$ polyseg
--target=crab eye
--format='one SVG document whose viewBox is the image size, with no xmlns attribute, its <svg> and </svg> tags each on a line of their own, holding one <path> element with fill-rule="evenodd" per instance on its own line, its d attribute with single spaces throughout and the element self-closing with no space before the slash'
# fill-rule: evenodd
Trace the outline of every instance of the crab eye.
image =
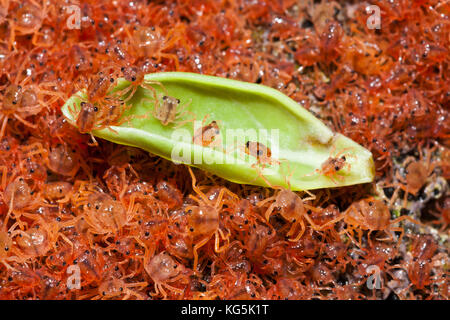
<svg viewBox="0 0 450 320">
<path fill-rule="evenodd" d="M 178 99 L 176 100 L 178 104 L 180 103 L 180 99 Z"/>
<path fill-rule="evenodd" d="M 169 97 L 166 96 L 163 96 L 162 99 L 165 100 Z"/>
<path fill-rule="evenodd" d="M 342 160 L 346 161 L 346 157 L 344 156 L 341 157 Z"/>
</svg>

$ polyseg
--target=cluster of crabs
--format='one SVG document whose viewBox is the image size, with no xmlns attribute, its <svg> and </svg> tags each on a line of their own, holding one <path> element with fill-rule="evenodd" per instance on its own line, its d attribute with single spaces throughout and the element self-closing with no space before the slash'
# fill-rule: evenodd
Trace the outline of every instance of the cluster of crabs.
<svg viewBox="0 0 450 320">
<path fill-rule="evenodd" d="M 436 0 L 372 1 L 370 5 L 379 8 L 379 29 L 366 21 L 378 10 L 367 12 L 368 3 L 329 1 L 260 0 L 206 1 L 116 1 L 0 0 L 0 299 L 448 299 L 449 195 L 449 58 L 450 4 Z M 365 185 L 300 192 L 233 184 L 199 170 L 177 165 L 137 149 L 92 138 L 91 131 L 133 120 L 124 115 L 137 88 L 159 85 L 145 80 L 144 74 L 165 71 L 187 71 L 264 84 L 286 93 L 333 128 L 369 149 L 375 158 L 376 181 Z M 176 125 L 182 112 L 178 97 L 154 94 L 154 115 L 164 126 Z M 83 88 L 87 94 L 79 109 L 72 109 L 77 126 L 71 126 L 60 112 L 65 100 Z M 333 181 L 347 159 L 331 155 L 319 171 Z M 110 93 L 121 76 L 131 83 L 124 91 Z M 202 128 L 200 134 L 214 134 L 217 125 L 214 121 Z M 245 146 L 258 154 L 265 146 L 250 147 L 250 142 Z"/>
</svg>

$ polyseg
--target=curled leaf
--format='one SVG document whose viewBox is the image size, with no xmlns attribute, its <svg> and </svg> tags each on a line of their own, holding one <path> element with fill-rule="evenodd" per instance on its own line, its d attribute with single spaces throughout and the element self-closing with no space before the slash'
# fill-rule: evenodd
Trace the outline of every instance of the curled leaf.
<svg viewBox="0 0 450 320">
<path fill-rule="evenodd" d="M 341 134 L 335 134 L 324 124 L 296 102 L 277 90 L 261 85 L 205 75 L 177 72 L 148 74 L 145 78 L 155 91 L 139 87 L 132 97 L 124 97 L 132 107 L 124 114 L 129 120 L 120 125 L 93 131 L 92 135 L 117 143 L 141 148 L 164 158 L 201 168 L 233 182 L 253 185 L 290 187 L 293 191 L 343 186 L 371 182 L 374 177 L 374 165 L 372 155 L 368 150 Z M 64 114 L 74 125 L 76 114 L 70 111 L 73 105 L 77 111 L 84 96 L 82 92 L 71 97 L 62 108 Z M 172 108 L 179 108 L 171 121 L 163 121 L 161 115 Z M 114 91 L 120 92 L 131 83 L 121 79 Z"/>
</svg>

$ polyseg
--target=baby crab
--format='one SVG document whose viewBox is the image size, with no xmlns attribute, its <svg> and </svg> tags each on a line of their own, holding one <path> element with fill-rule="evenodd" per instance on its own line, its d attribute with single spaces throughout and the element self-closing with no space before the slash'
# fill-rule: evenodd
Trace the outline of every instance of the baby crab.
<svg viewBox="0 0 450 320">
<path fill-rule="evenodd" d="M 208 146 L 211 147 L 220 146 L 221 142 L 220 135 L 220 129 L 217 121 L 213 120 L 208 125 L 203 125 L 207 117 L 206 115 L 202 123 L 202 127 L 197 129 L 194 133 L 193 139 L 193 143 L 199 145 L 206 147 Z"/>
<path fill-rule="evenodd" d="M 85 218 L 88 224 L 92 227 L 94 232 L 101 234 L 112 232 L 116 232 L 127 223 L 129 215 L 133 209 L 131 206 L 128 212 L 120 201 L 115 200 L 108 195 L 103 193 L 93 193 L 88 198 L 85 213 Z"/>
<path fill-rule="evenodd" d="M 87 79 L 87 98 L 89 102 L 97 105 L 101 105 L 107 101 L 116 99 L 109 93 L 114 86 L 117 81 L 117 74 L 114 74 L 114 70 L 113 67 L 105 67 L 96 74 L 88 78 Z"/>
<path fill-rule="evenodd" d="M 80 107 L 78 111 L 75 103 L 69 107 L 69 111 L 76 122 L 78 128 L 81 133 L 89 133 L 93 130 L 98 130 L 107 127 L 120 120 L 123 114 L 129 107 L 125 103 L 125 102 L 110 92 L 117 80 L 117 76 L 106 71 L 112 68 L 111 67 L 107 67 L 98 72 L 99 73 L 86 79 L 87 85 L 86 92 L 87 100 L 80 103 Z M 82 100 L 86 100 L 83 96 L 78 96 Z M 83 90 L 80 86 L 77 90 Z M 79 83 L 76 83 L 76 87 L 78 87 Z"/>
<path fill-rule="evenodd" d="M 13 269 L 8 263 L 16 260 L 12 259 L 11 260 L 10 253 L 12 250 L 13 246 L 13 240 L 11 236 L 11 230 L 6 230 L 5 223 L 1 222 L 0 223 L 0 263 L 2 264 L 9 269 Z"/>
<path fill-rule="evenodd" d="M 404 179 L 398 172 L 398 170 L 395 176 L 400 183 L 398 185 L 392 197 L 391 202 L 395 201 L 397 193 L 400 189 L 405 192 L 404 199 L 403 207 L 406 207 L 408 194 L 417 195 L 432 174 L 438 163 L 431 163 L 431 158 L 432 152 L 436 149 L 438 145 L 435 145 L 434 147 L 427 150 L 428 159 L 424 159 L 424 155 L 423 152 L 420 152 L 420 160 L 417 161 L 414 157 L 407 157 L 403 163 L 405 170 L 406 175 Z"/>
<path fill-rule="evenodd" d="M 337 184 L 338 180 L 342 182 L 345 178 L 341 173 L 343 169 L 347 168 L 347 170 L 351 170 L 351 166 L 348 162 L 348 157 L 355 157 L 352 155 L 344 155 L 345 152 L 348 151 L 348 148 L 342 150 L 334 156 L 329 157 L 321 164 L 321 168 L 315 170 L 315 173 L 320 174 L 327 177 L 333 181 L 333 183 Z M 333 154 L 334 152 L 335 146 L 333 146 L 333 151 L 330 153 Z M 309 174 L 307 175 L 313 175 Z"/>
<path fill-rule="evenodd" d="M 62 94 L 45 89 L 54 84 L 50 82 L 42 82 L 38 85 L 26 83 L 30 80 L 29 76 L 19 82 L 17 78 L 5 88 L 3 94 L 1 95 L 0 112 L 1 129 L 0 130 L 0 138 L 4 136 L 8 119 L 15 118 L 26 126 L 32 128 L 37 128 L 37 125 L 26 120 L 26 118 L 37 114 L 45 107 L 51 106 L 59 98 L 63 98 Z M 22 67 L 20 67 L 18 72 L 23 72 Z"/>
<path fill-rule="evenodd" d="M 22 230 L 26 222 L 19 218 L 30 209 L 34 209 L 39 206 L 40 201 L 40 197 L 35 195 L 32 189 L 27 181 L 22 177 L 17 177 L 16 179 L 8 184 L 2 196 L 3 200 L 9 208 L 7 213 L 6 220 L 8 220 L 10 216 L 17 220 L 16 224 L 17 223 Z"/>
<path fill-rule="evenodd" d="M 144 263 L 144 268 L 147 273 L 153 281 L 156 293 L 155 295 L 163 294 L 163 298 L 167 298 L 167 292 L 163 289 L 165 288 L 180 295 L 184 293 L 183 289 L 175 287 L 170 284 L 184 280 L 187 281 L 186 275 L 181 265 L 166 252 L 164 251 L 154 256 L 150 260 L 146 256 Z"/>
<path fill-rule="evenodd" d="M 114 93 L 115 95 L 120 96 L 128 96 L 123 100 L 126 102 L 132 98 L 139 87 L 141 87 L 150 91 L 153 93 L 155 99 L 156 101 L 156 90 L 151 85 L 153 84 L 161 86 L 165 92 L 165 89 L 161 83 L 156 81 L 146 80 L 145 78 L 145 74 L 140 67 L 133 66 L 129 66 L 125 67 L 123 65 L 120 69 L 125 79 L 130 82 L 130 85 L 123 89 Z"/>
<path fill-rule="evenodd" d="M 123 115 L 132 105 L 126 105 L 124 101 L 111 101 L 107 100 L 99 109 L 98 105 L 89 102 L 81 101 L 78 113 L 74 113 L 75 103 L 73 106 L 74 108 L 69 110 L 74 116 L 76 125 L 80 133 L 85 133 L 90 134 L 93 141 L 93 145 L 97 145 L 96 141 L 91 131 L 107 128 L 111 131 L 116 132 L 111 126 L 119 126 L 123 123 L 132 119 Z M 142 116 L 133 116 L 134 119 Z"/>
<path fill-rule="evenodd" d="M 450 197 L 446 197 L 448 198 L 443 199 L 442 204 L 438 202 L 436 203 L 436 207 L 437 213 L 431 212 L 432 215 L 439 218 L 431 222 L 434 224 L 440 224 L 442 225 L 440 229 L 440 231 L 445 231 L 443 230 L 447 229 L 450 224 Z"/>
<path fill-rule="evenodd" d="M 414 285 L 418 289 L 423 289 L 435 281 L 440 281 L 438 273 L 432 278 L 433 269 L 445 263 L 446 260 L 448 264 L 448 255 L 444 253 L 437 253 L 438 245 L 437 243 L 431 235 L 419 235 L 413 242 L 411 252 L 413 259 L 407 263 L 408 267 L 407 270 L 411 285 Z"/>
<path fill-rule="evenodd" d="M 117 200 L 108 194 L 96 189 L 95 187 L 82 185 L 79 192 L 77 192 L 74 201 L 77 206 L 84 206 L 83 217 L 89 228 L 89 232 L 93 234 L 106 235 L 117 232 L 127 224 L 135 215 L 139 208 L 139 204 L 135 204 L 135 196 L 131 197 L 127 209 L 121 200 Z M 87 187 L 87 191 L 83 189 Z"/>
<path fill-rule="evenodd" d="M 72 224 L 72 222 L 65 223 L 53 222 L 46 220 L 38 215 L 25 213 L 24 216 L 31 219 L 34 219 L 34 224 L 25 231 L 18 230 L 13 233 L 19 235 L 14 238 L 18 250 L 20 250 L 21 256 L 27 259 L 34 259 L 38 257 L 45 256 L 52 248 L 57 249 L 57 243 L 60 238 L 73 247 L 72 242 L 61 232 L 59 230 L 64 227 Z"/>
<path fill-rule="evenodd" d="M 122 279 L 111 276 L 103 281 L 98 288 L 98 295 L 93 297 L 92 300 L 97 300 L 99 299 L 103 300 L 116 298 L 120 298 L 120 296 L 122 300 L 127 300 L 131 297 L 135 297 L 136 299 L 143 300 L 145 299 L 145 296 L 138 291 L 132 290 L 132 288 L 144 289 L 148 284 L 145 282 L 130 283 L 126 282 Z"/>
<path fill-rule="evenodd" d="M 204 194 L 196 184 L 196 179 L 190 167 L 188 168 L 192 178 L 192 185 L 193 189 L 200 197 L 200 199 L 194 196 L 190 195 L 190 198 L 194 199 L 198 204 L 198 206 L 189 206 L 186 208 L 188 213 L 187 222 L 189 229 L 189 234 L 196 243 L 193 249 L 194 260 L 193 269 L 196 273 L 197 269 L 198 259 L 198 250 L 208 242 L 213 235 L 215 238 L 215 243 L 214 248 L 216 252 L 223 252 L 228 246 L 228 236 L 225 236 L 220 224 L 220 210 L 223 203 L 222 199 L 225 193 L 237 200 L 237 196 L 227 189 L 221 187 L 214 204 L 208 196 Z M 227 243 L 220 248 L 220 238 L 225 239 Z"/>
<path fill-rule="evenodd" d="M 74 177 L 80 168 L 84 166 L 82 158 L 79 154 L 76 149 L 72 149 L 69 145 L 65 144 L 57 144 L 56 146 L 52 146 L 48 152 L 47 167 L 53 172 L 60 175 L 70 177 Z"/>
<path fill-rule="evenodd" d="M 313 229 L 317 231 L 321 230 L 321 227 L 316 225 L 307 212 L 318 211 L 320 210 L 305 203 L 305 201 L 315 199 L 314 194 L 310 197 L 303 199 L 298 195 L 292 191 L 287 189 L 281 189 L 277 194 L 262 201 L 257 204 L 258 207 L 263 207 L 267 202 L 275 200 L 268 208 L 265 213 L 266 220 L 268 221 L 276 207 L 279 211 L 280 215 L 287 221 L 292 223 L 291 229 L 287 232 L 287 236 L 291 236 L 294 233 L 298 226 L 300 226 L 300 231 L 296 237 L 288 240 L 295 242 L 301 238 L 306 229 L 304 219 L 310 224 Z"/>
<path fill-rule="evenodd" d="M 258 142 L 251 141 L 247 141 L 243 150 L 245 153 L 256 158 L 257 160 L 257 164 L 262 166 L 263 167 L 267 165 L 273 165 L 280 164 L 280 162 L 272 157 L 272 153 L 271 149 L 262 143 Z"/>
<path fill-rule="evenodd" d="M 12 10 L 9 16 L 7 17 L 11 17 L 8 20 L 11 30 L 10 31 L 9 42 L 16 50 L 16 35 L 31 35 L 37 33 L 39 29 L 40 29 L 45 18 L 48 14 L 49 8 L 47 8 L 48 3 L 44 1 L 42 5 L 35 1 L 31 0 L 29 1 L 18 1 L 19 4 L 16 8 L 16 10 Z M 8 8 L 8 1 L 4 4 L 2 2 L 2 8 L 6 4 L 6 8 Z"/>
<path fill-rule="evenodd" d="M 69 201 L 70 201 L 70 197 L 72 190 L 72 184 L 68 182 L 62 181 L 57 181 L 53 182 L 47 182 L 43 188 L 43 190 L 42 195 L 44 199 L 46 199 L 51 202 L 55 201 L 59 203 L 65 203 Z"/>
<path fill-rule="evenodd" d="M 87 101 L 82 103 L 80 111 L 76 115 L 76 106 L 70 107 L 70 111 L 77 120 L 77 125 L 79 120 L 91 125 L 86 125 L 87 129 L 82 132 L 91 131 L 95 123 L 99 127 L 94 129 L 100 129 L 112 123 L 119 121 L 124 113 L 129 107 L 125 102 L 127 101 L 122 99 L 118 96 L 123 91 L 113 92 L 112 91 L 117 81 L 118 74 L 115 74 L 114 67 L 110 66 L 104 68 L 94 75 L 86 79 L 88 80 L 83 79 L 87 85 L 86 91 Z M 82 118 L 89 116 L 90 118 L 82 121 Z M 79 96 L 80 99 L 85 100 L 84 96 Z M 76 87 L 78 87 L 80 83 L 76 83 Z M 125 88 L 126 92 L 129 92 L 128 88 Z M 77 88 L 78 90 L 82 90 L 84 88 Z"/>
<path fill-rule="evenodd" d="M 160 121 L 162 125 L 166 126 L 170 124 L 176 124 L 177 127 L 184 125 L 185 123 L 192 122 L 192 119 L 186 120 L 180 120 L 190 112 L 184 109 L 191 103 L 189 101 L 187 104 L 181 105 L 181 100 L 177 98 L 167 95 L 163 95 L 161 99 L 157 99 L 153 111 L 153 115 L 156 119 Z"/>
<path fill-rule="evenodd" d="M 393 235 L 390 232 L 395 231 L 400 232 L 401 234 L 397 243 L 401 243 L 404 231 L 402 227 L 393 227 L 391 226 L 404 220 L 408 220 L 413 223 L 421 225 L 421 223 L 406 215 L 391 220 L 391 215 L 388 206 L 382 201 L 371 197 L 354 203 L 342 214 L 338 217 L 328 222 L 321 226 L 322 229 L 343 219 L 347 226 L 341 233 L 346 233 L 352 241 L 361 247 L 362 237 L 362 230 L 369 230 L 367 237 L 370 247 L 372 244 L 370 236 L 373 231 L 382 231 L 389 232 L 391 239 L 393 239 Z M 355 241 L 353 233 L 356 229 L 359 237 L 359 242 Z M 380 240 L 388 240 L 386 239 L 377 239 Z"/>
<path fill-rule="evenodd" d="M 408 286 L 401 290 L 400 294 L 403 295 L 403 293 L 408 292 L 411 287 L 415 287 L 415 289 L 422 290 L 433 284 L 435 285 L 441 281 L 446 284 L 446 275 L 441 274 L 440 269 L 444 269 L 446 263 L 448 266 L 448 255 L 444 252 L 438 253 L 438 242 L 430 234 L 421 234 L 419 235 L 415 235 L 411 247 L 411 252 L 406 256 L 406 260 L 401 264 L 391 266 L 391 269 L 404 269 L 407 273 L 410 283 Z"/>
<path fill-rule="evenodd" d="M 7 269 L 14 270 L 14 268 L 8 264 L 12 262 L 24 263 L 27 259 L 17 247 L 14 241 L 14 237 L 22 232 L 21 230 L 16 230 L 16 227 L 21 224 L 18 222 L 16 222 L 8 229 L 7 227 L 10 215 L 8 212 L 4 221 L 0 221 L 0 264 L 3 264 Z"/>
<path fill-rule="evenodd" d="M 18 210 L 26 208 L 38 203 L 38 201 L 34 199 L 32 190 L 29 185 L 27 181 L 22 177 L 18 177 L 7 185 L 2 198 L 9 208 L 8 214 Z"/>
<path fill-rule="evenodd" d="M 91 103 L 85 102 L 84 101 L 80 103 L 80 110 L 77 116 L 76 117 L 76 124 L 78 128 L 80 133 L 89 133 L 94 129 L 97 122 L 98 112 L 99 111 L 98 107 Z"/>
<path fill-rule="evenodd" d="M 87 143 L 89 145 L 97 146 L 97 141 L 91 131 L 105 129 L 107 129 L 115 133 L 118 133 L 112 126 L 120 126 L 126 122 L 130 124 L 132 119 L 142 119 L 147 117 L 147 115 L 126 115 L 126 113 L 132 106 L 131 104 L 127 104 L 123 101 L 119 99 L 114 100 L 108 99 L 101 105 L 99 105 L 84 101 L 80 103 L 79 111 L 75 114 L 74 109 L 76 108 L 75 104 L 69 109 L 76 120 L 75 121 L 77 127 L 80 133 L 86 133 L 91 135 L 92 143 Z"/>
</svg>

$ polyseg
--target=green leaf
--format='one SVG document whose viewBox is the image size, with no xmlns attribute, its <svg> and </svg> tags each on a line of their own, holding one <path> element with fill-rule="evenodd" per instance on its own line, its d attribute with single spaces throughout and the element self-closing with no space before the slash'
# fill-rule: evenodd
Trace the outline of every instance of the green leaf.
<svg viewBox="0 0 450 320">
<path fill-rule="evenodd" d="M 121 125 L 92 132 L 95 136 L 117 143 L 141 148 L 159 156 L 176 162 L 181 159 L 173 157 L 177 154 L 185 157 L 183 162 L 208 171 L 235 183 L 267 186 L 266 180 L 273 186 L 289 187 L 293 190 L 303 190 L 343 186 L 371 182 L 374 177 L 374 167 L 372 155 L 369 151 L 341 134 L 335 134 L 319 120 L 293 100 L 277 90 L 261 85 L 205 75 L 178 72 L 146 74 L 146 80 L 159 82 L 165 87 L 168 95 L 179 99 L 189 113 L 185 115 L 184 120 L 197 119 L 196 128 L 191 120 L 178 128 L 176 123 L 164 126 L 151 114 L 156 102 L 151 91 L 140 87 L 129 101 L 132 106 L 126 115 L 149 115 L 145 118 L 136 118 Z M 218 122 L 223 147 L 215 148 L 194 144 L 192 138 L 197 129 L 214 120 Z M 256 157 L 246 154 L 243 150 L 247 141 L 262 143 L 271 149 L 273 162 L 262 164 Z M 333 175 L 325 175 L 318 171 L 329 157 L 345 156 L 346 166 Z M 71 123 L 75 123 L 73 113 L 69 112 L 69 107 L 75 105 L 77 110 L 84 93 L 77 93 L 66 102 L 61 110 Z M 128 86 L 130 82 L 120 79 L 114 91 L 120 90 Z M 152 84 L 160 99 L 164 93 L 160 85 Z M 208 120 L 201 123 L 206 115 Z"/>
</svg>

